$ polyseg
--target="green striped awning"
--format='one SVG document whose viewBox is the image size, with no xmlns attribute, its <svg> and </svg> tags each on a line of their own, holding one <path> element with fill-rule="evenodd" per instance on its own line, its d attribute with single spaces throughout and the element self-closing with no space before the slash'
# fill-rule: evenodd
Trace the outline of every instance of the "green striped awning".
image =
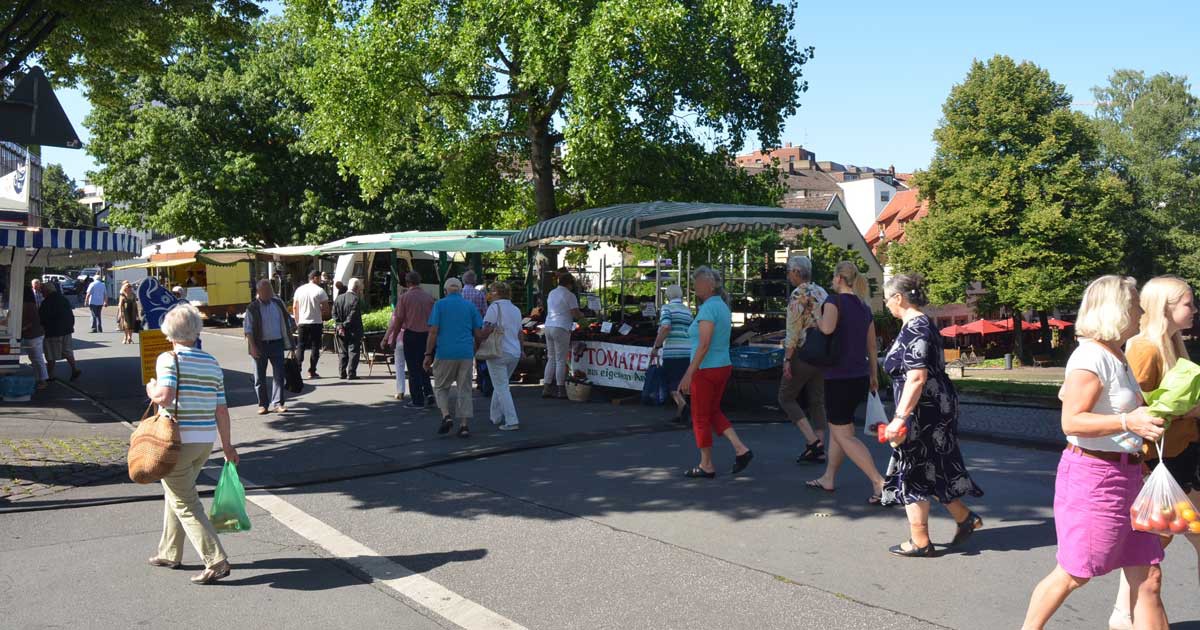
<svg viewBox="0 0 1200 630">
<path fill-rule="evenodd" d="M 529 248 L 550 244 L 556 241 L 617 241 L 634 242 L 671 248 L 718 233 L 811 226 L 824 227 L 838 226 L 838 213 L 832 206 L 835 197 L 830 197 L 822 209 L 808 209 L 719 204 L 669 202 L 653 202 L 622 204 L 572 213 L 543 221 L 507 238 L 506 243 L 509 249 Z"/>
</svg>

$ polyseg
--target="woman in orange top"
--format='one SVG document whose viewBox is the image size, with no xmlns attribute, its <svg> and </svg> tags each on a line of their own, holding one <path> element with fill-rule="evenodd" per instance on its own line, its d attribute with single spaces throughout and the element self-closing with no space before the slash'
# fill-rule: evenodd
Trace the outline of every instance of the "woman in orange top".
<svg viewBox="0 0 1200 630">
<path fill-rule="evenodd" d="M 1125 355 L 1142 391 L 1149 392 L 1158 388 L 1165 374 L 1181 358 L 1189 358 L 1180 331 L 1191 328 L 1197 311 L 1192 291 L 1186 282 L 1176 276 L 1159 276 L 1147 282 L 1140 293 L 1143 312 L 1138 335 L 1129 340 Z M 1200 410 L 1199 406 L 1182 418 L 1174 418 L 1159 444 L 1164 463 L 1185 492 L 1196 502 L 1200 495 L 1200 432 L 1197 425 Z M 1122 573 L 1117 600 L 1110 621 L 1110 628 L 1116 630 L 1133 627 L 1130 611 L 1129 587 Z M 1187 538 L 1200 555 L 1200 535 L 1186 534 Z M 1147 443 L 1147 457 L 1154 457 L 1157 451 Z M 1157 459 L 1147 459 L 1146 464 L 1151 470 L 1158 463 Z M 1172 539 L 1166 537 L 1164 545 Z"/>
</svg>

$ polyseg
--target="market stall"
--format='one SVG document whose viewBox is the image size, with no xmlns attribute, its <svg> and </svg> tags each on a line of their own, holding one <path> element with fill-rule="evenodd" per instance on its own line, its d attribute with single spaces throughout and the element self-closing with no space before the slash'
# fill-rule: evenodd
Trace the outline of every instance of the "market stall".
<svg viewBox="0 0 1200 630">
<path fill-rule="evenodd" d="M 133 236 L 95 229 L 72 229 L 21 227 L 0 228 L 0 372 L 10 372 L 17 368 L 21 354 L 20 339 L 23 289 L 27 286 L 26 271 L 33 267 L 57 267 L 93 265 L 107 263 L 137 254 L 141 247 L 140 239 Z"/>
<path fill-rule="evenodd" d="M 143 257 L 114 266 L 110 271 L 114 274 L 143 270 L 169 289 L 178 285 L 183 289 L 184 299 L 198 308 L 205 317 L 223 321 L 232 324 L 253 298 L 255 278 L 261 277 L 269 278 L 273 276 L 266 264 L 290 263 L 304 268 L 313 252 L 312 246 L 301 246 L 270 248 L 256 248 L 234 243 L 232 247 L 204 248 L 196 241 L 182 242 L 175 238 L 144 248 Z"/>
<path fill-rule="evenodd" d="M 688 243 L 720 233 L 804 227 L 827 227 L 839 224 L 837 211 L 722 204 L 669 202 L 647 202 L 611 206 L 582 211 L 546 220 L 508 237 L 506 241 L 509 249 L 527 251 L 530 278 L 534 277 L 533 262 L 536 248 L 562 241 L 592 243 L 621 242 L 653 246 L 656 250 L 653 272 L 655 283 L 653 304 L 642 304 L 636 317 L 626 317 L 625 308 L 620 309 L 620 319 L 615 321 L 602 313 L 598 319 L 581 323 L 573 333 L 572 371 L 585 373 L 588 383 L 638 391 L 642 388 L 651 346 L 657 330 L 657 312 L 661 304 L 664 273 L 660 265 L 663 251 L 673 251 Z M 545 346 L 536 327 L 526 326 L 523 343 L 528 353 L 538 352 Z M 748 370 L 759 370 L 764 363 L 760 354 L 772 359 L 777 353 L 765 349 L 740 353 L 746 357 Z M 735 336 L 743 343 L 751 337 L 770 332 L 764 330 Z M 686 284 L 690 265 L 684 265 L 677 277 Z"/>
</svg>

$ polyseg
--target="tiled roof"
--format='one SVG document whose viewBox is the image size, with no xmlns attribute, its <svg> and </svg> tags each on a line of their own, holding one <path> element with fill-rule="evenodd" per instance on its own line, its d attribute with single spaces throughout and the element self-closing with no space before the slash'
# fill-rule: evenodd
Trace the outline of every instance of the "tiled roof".
<svg viewBox="0 0 1200 630">
<path fill-rule="evenodd" d="M 927 201 L 919 200 L 919 192 L 916 188 L 897 192 L 889 203 L 876 219 L 875 223 L 868 231 L 866 237 L 868 246 L 875 251 L 880 241 L 880 226 L 882 226 L 884 239 L 889 242 L 904 240 L 904 231 L 905 225 L 912 221 L 920 220 L 929 214 Z"/>
</svg>

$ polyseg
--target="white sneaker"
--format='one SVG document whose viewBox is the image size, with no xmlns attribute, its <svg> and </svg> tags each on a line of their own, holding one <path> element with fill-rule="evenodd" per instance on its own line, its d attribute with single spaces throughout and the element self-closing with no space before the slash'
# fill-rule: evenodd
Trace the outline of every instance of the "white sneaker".
<svg viewBox="0 0 1200 630">
<path fill-rule="evenodd" d="M 506 423 L 499 426 L 499 430 L 504 431 L 514 431 L 519 430 L 520 426 L 519 424 L 510 424 Z"/>
<path fill-rule="evenodd" d="M 1133 630 L 1131 614 L 1116 607 L 1115 606 L 1110 617 L 1108 626 L 1110 630 Z"/>
</svg>

